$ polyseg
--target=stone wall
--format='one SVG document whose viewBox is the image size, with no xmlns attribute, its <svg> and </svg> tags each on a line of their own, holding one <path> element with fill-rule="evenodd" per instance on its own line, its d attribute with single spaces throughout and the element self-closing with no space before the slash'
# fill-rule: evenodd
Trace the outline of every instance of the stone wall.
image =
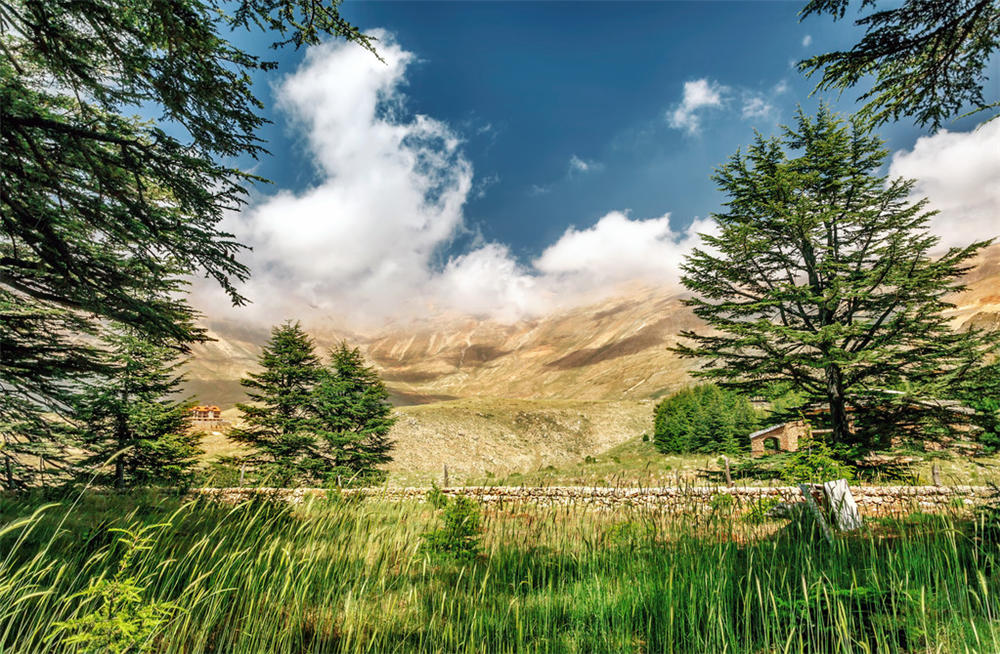
<svg viewBox="0 0 1000 654">
<path fill-rule="evenodd" d="M 798 487 L 678 488 L 666 487 L 650 488 L 517 487 L 457 487 L 442 489 L 448 496 L 465 495 L 488 505 L 512 505 L 527 503 L 543 506 L 582 506 L 606 510 L 631 506 L 677 512 L 696 512 L 710 509 L 714 496 L 724 494 L 733 495 L 738 505 L 750 505 L 766 497 L 792 503 L 804 501 Z M 990 487 L 900 486 L 852 486 L 851 490 L 862 514 L 871 516 L 909 513 L 915 511 L 938 511 L 982 504 L 993 492 Z M 205 488 L 192 491 L 197 494 L 231 502 L 246 500 L 258 493 L 297 503 L 311 497 L 324 498 L 327 491 L 320 489 L 246 489 L 236 488 L 214 489 Z M 341 492 L 347 496 L 359 495 L 391 501 L 425 500 L 428 488 L 373 488 L 369 489 L 347 489 Z"/>
</svg>

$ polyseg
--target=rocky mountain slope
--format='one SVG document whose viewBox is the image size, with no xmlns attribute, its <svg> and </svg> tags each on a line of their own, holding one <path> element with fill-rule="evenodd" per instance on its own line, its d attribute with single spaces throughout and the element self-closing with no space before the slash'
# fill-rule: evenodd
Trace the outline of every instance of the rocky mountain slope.
<svg viewBox="0 0 1000 654">
<path fill-rule="evenodd" d="M 311 330 L 319 346 L 327 347 L 342 339 L 360 347 L 381 372 L 397 405 L 410 405 L 466 397 L 496 397 L 526 399 L 619 400 L 656 398 L 690 382 L 691 361 L 679 359 L 669 348 L 681 330 L 699 328 L 699 322 L 682 303 L 677 291 L 645 287 L 630 287 L 611 299 L 511 324 L 467 317 L 417 321 L 389 326 L 374 333 L 353 333 L 334 329 Z M 224 323 L 209 324 L 214 342 L 197 346 L 187 372 L 189 380 L 187 390 L 201 401 L 226 407 L 243 398 L 238 379 L 253 367 L 261 344 L 268 339 L 267 329 Z M 969 289 L 953 299 L 957 306 L 949 313 L 956 328 L 975 326 L 1000 328 L 1000 243 L 983 252 L 966 278 Z"/>
<path fill-rule="evenodd" d="M 467 397 L 502 397 L 528 399 L 618 400 L 655 397 L 687 383 L 690 362 L 679 360 L 668 348 L 681 330 L 698 327 L 699 322 L 681 303 L 677 294 L 653 288 L 633 288 L 625 295 L 532 320 L 508 324 L 473 318 L 454 318 L 397 325 L 371 335 L 333 331 L 311 331 L 318 345 L 325 348 L 342 339 L 360 347 L 381 372 L 398 406 Z M 208 326 L 215 341 L 196 346 L 186 371 L 188 378 L 187 391 L 203 401 L 226 407 L 243 398 L 238 379 L 254 367 L 261 345 L 269 337 L 266 329 L 214 322 Z"/>
<path fill-rule="evenodd" d="M 588 456 L 598 456 L 651 430 L 654 399 L 690 382 L 691 361 L 680 359 L 668 349 L 682 329 L 698 329 L 699 323 L 674 291 L 635 286 L 603 301 L 512 324 L 469 318 L 450 318 L 395 325 L 368 335 L 330 329 L 310 331 L 321 348 L 343 339 L 360 347 L 379 369 L 391 391 L 399 418 L 390 435 L 397 445 L 389 468 L 393 482 L 425 484 L 440 477 L 446 464 L 454 483 L 577 465 Z M 253 368 L 262 343 L 268 339 L 268 329 L 221 323 L 209 325 L 216 341 L 198 346 L 187 369 L 189 380 L 187 390 L 202 402 L 229 407 L 244 397 L 238 379 Z M 1000 245 L 996 245 L 979 258 L 966 279 L 969 290 L 955 298 L 951 318 L 955 328 L 981 327 L 1000 328 Z M 204 445 L 213 454 L 234 454 L 240 449 L 221 433 L 211 435 Z M 238 422 L 238 410 L 226 410 L 227 418 Z"/>
</svg>

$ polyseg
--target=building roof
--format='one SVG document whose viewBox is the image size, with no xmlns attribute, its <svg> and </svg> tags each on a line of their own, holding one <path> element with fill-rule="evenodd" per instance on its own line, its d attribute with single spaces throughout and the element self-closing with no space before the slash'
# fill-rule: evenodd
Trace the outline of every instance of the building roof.
<svg viewBox="0 0 1000 654">
<path fill-rule="evenodd" d="M 775 425 L 761 429 L 757 431 L 750 434 L 748 439 L 752 440 L 756 438 L 762 437 L 773 431 L 784 428 L 788 423 L 780 423 L 782 424 Z"/>
</svg>

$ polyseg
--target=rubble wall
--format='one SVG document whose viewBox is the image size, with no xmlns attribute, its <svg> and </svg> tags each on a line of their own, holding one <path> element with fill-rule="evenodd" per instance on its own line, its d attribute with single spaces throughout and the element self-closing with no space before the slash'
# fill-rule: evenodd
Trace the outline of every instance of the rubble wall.
<svg viewBox="0 0 1000 654">
<path fill-rule="evenodd" d="M 802 502 L 804 497 L 798 487 L 692 487 L 688 488 L 664 487 L 648 488 L 520 487 L 498 486 L 494 487 L 458 487 L 441 489 L 446 494 L 452 496 L 464 495 L 487 505 L 514 505 L 526 503 L 542 506 L 568 506 L 581 505 L 597 509 L 610 510 L 623 507 L 636 507 L 683 512 L 709 510 L 718 495 L 731 495 L 738 506 L 749 506 L 761 500 L 769 498 L 788 503 Z M 863 515 L 886 515 L 968 508 L 984 503 L 995 492 L 988 486 L 852 486 L 851 490 Z M 266 496 L 296 503 L 311 498 L 325 498 L 329 492 L 323 489 L 203 488 L 192 493 L 229 502 L 240 502 L 256 496 Z M 339 492 L 346 496 L 364 496 L 388 501 L 425 500 L 429 488 L 382 488 L 346 489 Z"/>
</svg>

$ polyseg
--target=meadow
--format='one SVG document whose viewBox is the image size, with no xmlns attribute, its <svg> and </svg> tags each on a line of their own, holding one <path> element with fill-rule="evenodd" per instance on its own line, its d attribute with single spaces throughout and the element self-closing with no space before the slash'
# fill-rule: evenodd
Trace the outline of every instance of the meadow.
<svg viewBox="0 0 1000 654">
<path fill-rule="evenodd" d="M 1000 521 L 995 512 L 958 509 L 942 515 L 913 514 L 904 518 L 868 520 L 864 529 L 826 543 L 808 520 L 769 520 L 751 508 L 721 505 L 706 513 L 670 514 L 630 508 L 603 513 L 580 506 L 541 508 L 528 504 L 482 509 L 481 541 L 468 558 L 450 558 L 427 548 L 422 534 L 441 525 L 442 512 L 427 503 L 345 499 L 335 494 L 295 506 L 261 499 L 233 506 L 160 494 L 123 495 L 92 492 L 45 504 L 40 497 L 3 498 L 0 511 L 0 652 L 93 652 L 94 633 L 115 628 L 139 635 L 146 649 L 125 645 L 118 651 L 259 653 L 267 652 L 1000 652 Z"/>
</svg>

